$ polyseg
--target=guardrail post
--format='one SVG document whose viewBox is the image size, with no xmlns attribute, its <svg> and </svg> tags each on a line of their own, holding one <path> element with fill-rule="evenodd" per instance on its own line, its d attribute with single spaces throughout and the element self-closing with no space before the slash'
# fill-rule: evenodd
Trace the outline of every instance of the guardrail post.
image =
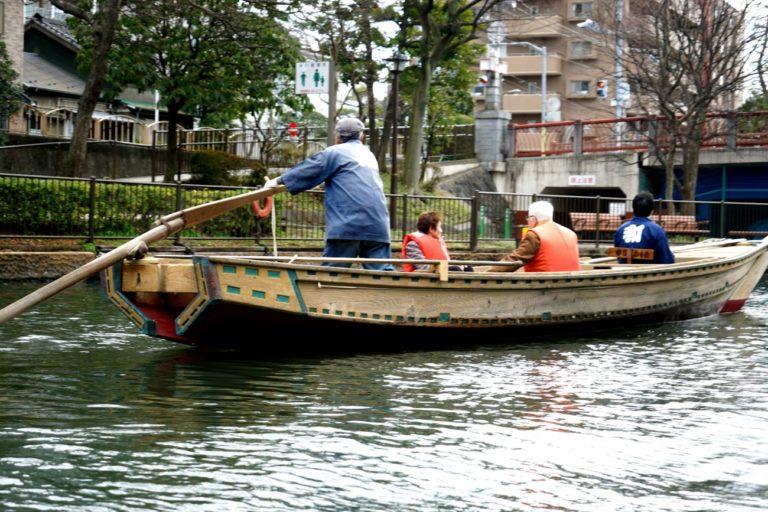
<svg viewBox="0 0 768 512">
<path fill-rule="evenodd" d="M 95 192 L 96 178 L 91 175 L 89 185 L 89 203 L 88 226 L 88 232 L 87 243 L 94 243 L 95 208 L 96 203 Z"/>
<path fill-rule="evenodd" d="M 576 120 L 574 125 L 573 142 L 573 153 L 580 156 L 583 152 L 583 138 L 584 128 L 582 120 Z"/>
<path fill-rule="evenodd" d="M 737 134 L 738 118 L 736 112 L 730 111 L 727 115 L 727 148 L 731 150 L 737 150 Z"/>
<path fill-rule="evenodd" d="M 477 235 L 481 238 L 485 238 L 485 205 L 480 205 L 479 210 L 479 235 Z"/>
<path fill-rule="evenodd" d="M 475 190 L 475 194 L 472 199 L 471 208 L 470 233 L 470 240 L 469 251 L 476 251 L 478 244 L 478 223 L 479 201 L 479 193 Z"/>
<path fill-rule="evenodd" d="M 183 209 L 183 205 L 182 184 L 180 180 L 176 180 L 176 188 L 175 207 L 175 211 L 180 211 Z M 174 244 L 180 244 L 181 235 L 181 231 L 178 231 L 175 235 Z"/>
<path fill-rule="evenodd" d="M 720 237 L 724 239 L 727 235 L 725 230 L 726 222 L 725 223 L 726 215 L 726 204 L 724 200 L 721 200 L 720 224 Z"/>
<path fill-rule="evenodd" d="M 156 146 L 157 132 L 152 130 L 152 138 L 151 161 L 151 182 L 155 182 L 156 171 L 157 165 L 157 150 Z"/>
<path fill-rule="evenodd" d="M 599 248 L 600 234 L 600 214 L 601 198 L 598 194 L 595 199 L 596 226 L 595 227 L 595 248 L 597 249 Z"/>
<path fill-rule="evenodd" d="M 401 225 L 403 240 L 408 233 L 408 193 L 403 193 L 402 197 L 403 204 L 402 213 Z"/>
</svg>

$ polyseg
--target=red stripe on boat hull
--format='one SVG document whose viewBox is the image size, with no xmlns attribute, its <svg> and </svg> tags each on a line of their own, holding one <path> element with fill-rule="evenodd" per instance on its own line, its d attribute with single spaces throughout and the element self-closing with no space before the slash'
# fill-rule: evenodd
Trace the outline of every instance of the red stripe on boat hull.
<svg viewBox="0 0 768 512">
<path fill-rule="evenodd" d="M 143 314 L 155 322 L 156 336 L 178 342 L 191 344 L 193 341 L 185 337 L 177 335 L 175 325 L 175 312 L 170 312 L 162 308 L 145 305 L 138 306 Z"/>
<path fill-rule="evenodd" d="M 721 314 L 726 313 L 733 313 L 739 311 L 744 305 L 747 299 L 741 299 L 737 300 L 729 300 L 725 303 L 720 312 Z"/>
</svg>

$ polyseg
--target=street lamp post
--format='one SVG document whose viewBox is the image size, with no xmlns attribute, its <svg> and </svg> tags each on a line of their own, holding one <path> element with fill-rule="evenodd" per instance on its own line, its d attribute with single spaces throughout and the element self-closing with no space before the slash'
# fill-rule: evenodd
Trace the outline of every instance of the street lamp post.
<svg viewBox="0 0 768 512">
<path fill-rule="evenodd" d="M 397 119 L 398 111 L 399 73 L 405 69 L 406 64 L 409 60 L 408 56 L 397 51 L 393 56 L 384 60 L 391 63 L 390 71 L 392 74 L 392 130 L 391 153 L 390 197 L 390 227 L 395 228 L 397 184 L 396 186 L 397 164 L 397 144 L 398 126 Z"/>
</svg>

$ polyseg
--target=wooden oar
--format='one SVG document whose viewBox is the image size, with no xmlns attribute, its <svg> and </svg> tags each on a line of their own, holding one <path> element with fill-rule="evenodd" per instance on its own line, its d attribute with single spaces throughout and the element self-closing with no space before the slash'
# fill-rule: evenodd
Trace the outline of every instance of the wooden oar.
<svg viewBox="0 0 768 512">
<path fill-rule="evenodd" d="M 215 217 L 221 214 L 286 190 L 284 185 L 272 188 L 263 189 L 227 198 L 182 210 L 161 218 L 152 229 L 106 253 L 73 271 L 29 294 L 0 310 L 0 324 L 12 319 L 50 297 L 138 252 L 145 251 L 148 244 L 161 240 L 172 234 Z"/>
</svg>

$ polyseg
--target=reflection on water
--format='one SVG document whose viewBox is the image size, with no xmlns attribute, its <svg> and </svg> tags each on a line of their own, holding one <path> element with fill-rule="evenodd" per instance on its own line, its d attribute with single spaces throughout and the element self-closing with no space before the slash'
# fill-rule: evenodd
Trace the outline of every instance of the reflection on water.
<svg viewBox="0 0 768 512">
<path fill-rule="evenodd" d="M 591 336 L 579 336 L 513 345 L 484 345 L 481 339 L 471 349 L 304 357 L 268 357 L 230 352 L 206 353 L 143 336 L 105 300 L 95 285 L 81 285 L 0 329 L 0 509 L 71 510 L 543 510 L 765 510 L 768 506 L 768 361 L 767 348 L 768 282 L 763 282 L 742 314 L 657 326 L 632 326 Z M 35 285 L 0 286 L 0 305 L 31 290 Z"/>
</svg>

